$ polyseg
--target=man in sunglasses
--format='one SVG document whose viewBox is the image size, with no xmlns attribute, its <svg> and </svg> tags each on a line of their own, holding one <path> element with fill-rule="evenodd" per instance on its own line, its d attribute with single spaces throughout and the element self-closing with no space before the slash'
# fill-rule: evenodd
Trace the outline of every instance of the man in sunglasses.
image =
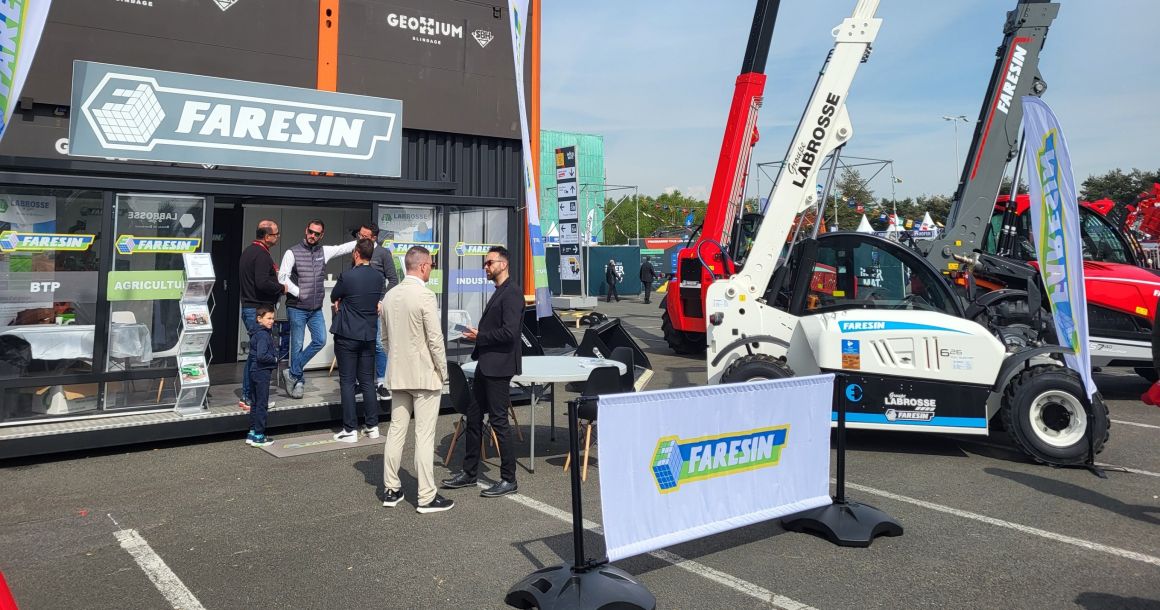
<svg viewBox="0 0 1160 610">
<path fill-rule="evenodd" d="M 370 266 L 384 276 L 384 294 L 400 283 L 391 252 L 382 246 L 378 238 L 380 233 L 378 226 L 373 223 L 361 225 L 356 234 L 358 239 L 368 239 L 375 243 L 373 255 L 370 261 Z M 388 362 L 388 358 L 381 339 L 381 333 L 376 333 L 376 346 L 375 365 L 378 397 L 382 399 L 390 399 L 390 393 L 386 385 L 386 374 Z"/>
<path fill-rule="evenodd" d="M 257 328 L 256 313 L 257 308 L 264 305 L 275 308 L 285 289 L 278 279 L 277 268 L 269 250 L 279 242 L 279 226 L 272 220 L 266 219 L 260 221 L 256 230 L 256 239 L 242 253 L 239 261 L 242 322 L 248 334 L 252 334 Z M 250 401 L 253 396 L 250 379 L 252 360 L 247 358 L 244 368 L 241 399 L 238 407 L 248 412 L 250 406 Z"/>
<path fill-rule="evenodd" d="M 287 295 L 287 315 L 291 328 L 290 367 L 282 373 L 289 397 L 299 399 L 304 395 L 304 367 L 325 345 L 327 331 L 322 310 L 325 294 L 326 263 L 336 256 L 350 254 L 358 243 L 354 240 L 337 246 L 322 245 L 325 228 L 323 221 L 316 218 L 308 223 L 303 240 L 285 251 L 278 273 L 278 279 L 285 287 Z M 306 329 L 310 330 L 311 342 L 303 348 Z"/>
<path fill-rule="evenodd" d="M 486 411 L 491 426 L 498 439 L 501 462 L 501 480 L 480 493 L 485 497 L 499 497 L 517 491 L 515 460 L 508 417 L 511 404 L 509 388 L 512 378 L 522 372 L 522 355 L 521 332 L 525 305 L 522 288 L 509 276 L 509 251 L 500 245 L 489 249 L 484 264 L 487 278 L 495 283 L 496 290 L 488 301 L 481 315 L 478 329 L 470 328 L 463 334 L 464 338 L 475 343 L 471 358 L 478 361 L 473 386 L 475 401 L 468 406 L 463 470 L 442 481 L 443 488 L 454 489 L 476 485 L 482 439 L 482 416 Z"/>
</svg>

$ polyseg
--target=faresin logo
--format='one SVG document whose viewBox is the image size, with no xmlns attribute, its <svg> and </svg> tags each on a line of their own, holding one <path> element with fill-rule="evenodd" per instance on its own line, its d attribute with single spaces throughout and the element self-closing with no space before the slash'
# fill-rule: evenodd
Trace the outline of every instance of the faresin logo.
<svg viewBox="0 0 1160 610">
<path fill-rule="evenodd" d="M 0 232 L 0 252 L 33 252 L 56 251 L 88 251 L 95 239 L 95 235 L 83 234 L 22 233 L 10 231 Z"/>
<path fill-rule="evenodd" d="M 173 238 L 139 237 L 128 235 L 120 235 L 115 244 L 117 253 L 124 255 L 168 253 L 191 253 L 196 251 L 200 245 L 200 238 Z"/>
<path fill-rule="evenodd" d="M 1038 259 L 1043 262 L 1040 271 L 1057 323 L 1057 334 L 1063 347 L 1074 349 L 1079 345 L 1079 338 L 1072 309 L 1069 270 L 1066 263 L 1068 246 L 1064 231 L 1065 221 L 1065 212 L 1058 180 L 1058 162 L 1056 154 L 1056 140 L 1059 136 L 1057 129 L 1049 129 L 1044 136 L 1042 145 L 1036 153 L 1038 174 L 1042 195 L 1038 203 L 1043 222 L 1036 240 Z"/>
<path fill-rule="evenodd" d="M 1016 88 L 1019 82 L 1027 51 L 1022 45 L 1016 44 L 1013 49 L 1011 57 L 1008 63 L 1006 75 L 999 94 L 997 106 L 998 110 L 1006 114 L 1008 113 L 1015 94 Z M 1023 41 L 1027 41 L 1030 39 L 1018 39 Z"/>
<path fill-rule="evenodd" d="M 497 246 L 497 244 L 485 244 L 458 242 L 455 246 L 455 251 L 458 256 L 486 256 L 491 248 Z"/>
<path fill-rule="evenodd" d="M 651 466 L 659 491 L 664 494 L 676 491 L 680 485 L 689 483 L 777 465 L 786 442 L 789 425 L 779 426 L 686 440 L 682 440 L 675 436 L 662 438 L 658 442 Z"/>
</svg>

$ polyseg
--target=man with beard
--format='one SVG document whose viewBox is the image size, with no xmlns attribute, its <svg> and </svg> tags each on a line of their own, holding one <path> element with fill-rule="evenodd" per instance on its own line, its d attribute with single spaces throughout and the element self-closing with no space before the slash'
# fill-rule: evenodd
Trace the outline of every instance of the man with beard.
<svg viewBox="0 0 1160 610">
<path fill-rule="evenodd" d="M 463 334 L 464 338 L 475 343 L 471 358 L 478 361 L 473 388 L 476 400 L 468 407 L 463 470 L 442 482 L 443 488 L 452 489 L 476 485 L 482 439 L 482 421 L 484 411 L 488 414 L 490 424 L 498 439 L 501 462 L 501 480 L 480 493 L 485 497 L 499 497 L 517 491 L 515 459 L 508 416 L 511 405 L 509 388 L 512 378 L 522 372 L 521 329 L 525 305 L 523 291 L 509 276 L 509 251 L 500 245 L 490 249 L 484 262 L 484 268 L 488 279 L 495 283 L 496 289 L 482 312 L 478 329 L 470 328 Z"/>
<path fill-rule="evenodd" d="M 304 391 L 304 367 L 325 345 L 327 329 L 322 308 L 325 294 L 326 264 L 336 256 L 348 254 L 354 250 L 356 244 L 354 240 L 338 246 L 325 246 L 321 244 L 326 227 L 321 219 L 308 222 L 303 241 L 288 249 L 283 257 L 278 276 L 280 282 L 285 286 L 287 294 L 287 315 L 291 328 L 290 367 L 282 373 L 289 397 L 302 398 Z M 310 331 L 311 343 L 303 347 L 307 327 Z"/>
</svg>

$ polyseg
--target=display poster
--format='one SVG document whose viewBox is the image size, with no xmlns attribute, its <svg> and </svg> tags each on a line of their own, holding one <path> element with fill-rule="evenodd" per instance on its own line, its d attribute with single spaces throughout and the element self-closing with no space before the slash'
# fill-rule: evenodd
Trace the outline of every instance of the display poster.
<svg viewBox="0 0 1160 610">
<path fill-rule="evenodd" d="M 185 330 L 195 332 L 212 330 L 210 314 L 208 306 L 203 303 L 183 303 L 182 308 L 183 321 Z"/>
<path fill-rule="evenodd" d="M 580 251 L 578 186 L 579 180 L 577 161 L 577 150 L 575 146 L 569 146 L 555 149 L 555 157 L 559 222 L 558 229 L 559 233 L 560 253 L 559 272 L 561 280 L 561 292 L 565 295 L 581 295 L 584 289 L 581 280 L 582 259 Z"/>
<path fill-rule="evenodd" d="M 183 387 L 198 385 L 209 385 L 209 379 L 206 363 L 204 357 L 200 356 L 182 356 L 178 358 L 180 382 Z"/>
<path fill-rule="evenodd" d="M 215 279 L 215 273 L 211 255 L 207 253 L 190 253 L 184 255 L 184 261 L 186 273 L 186 277 L 191 280 L 196 279 Z"/>
<path fill-rule="evenodd" d="M 385 242 L 435 242 L 435 218 L 436 214 L 434 208 L 426 207 L 390 206 L 380 205 L 377 224 L 380 230 L 379 239 Z M 413 245 L 420 245 L 427 246 L 427 243 L 409 243 L 403 253 Z"/>
</svg>

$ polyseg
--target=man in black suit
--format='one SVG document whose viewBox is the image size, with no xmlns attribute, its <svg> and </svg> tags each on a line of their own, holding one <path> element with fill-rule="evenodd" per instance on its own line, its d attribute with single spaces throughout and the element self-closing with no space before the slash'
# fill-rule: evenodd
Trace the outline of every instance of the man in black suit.
<svg viewBox="0 0 1160 610">
<path fill-rule="evenodd" d="M 649 258 L 645 257 L 642 263 L 639 274 L 639 278 L 642 284 L 644 299 L 644 303 L 649 304 L 652 290 L 652 284 L 656 278 L 655 270 Z"/>
<path fill-rule="evenodd" d="M 374 240 L 359 239 L 353 252 L 354 267 L 342 274 L 331 292 L 331 299 L 336 309 L 330 330 L 335 336 L 334 349 L 340 374 L 340 389 L 343 412 L 343 430 L 333 436 L 336 441 L 354 443 L 358 441 L 356 402 L 356 385 L 362 392 L 366 426 L 363 432 L 370 438 L 379 438 L 378 420 L 379 405 L 374 383 L 375 367 L 375 346 L 378 339 L 378 313 L 384 290 L 384 276 L 370 265 L 375 246 Z"/>
<path fill-rule="evenodd" d="M 512 378 L 522 372 L 521 329 L 525 305 L 522 288 L 509 277 L 509 251 L 500 245 L 490 249 L 483 264 L 487 277 L 496 284 L 496 289 L 482 312 L 478 330 L 470 328 L 463 334 L 464 338 L 475 343 L 471 358 L 478 361 L 474 379 L 474 402 L 468 409 L 463 470 L 441 482 L 444 488 L 451 489 L 476 485 L 482 437 L 482 417 L 484 412 L 488 413 L 490 424 L 498 438 L 501 461 L 501 480 L 480 493 L 485 497 L 499 497 L 517 491 L 515 460 L 508 417 L 511 402 L 509 388 Z"/>
</svg>

